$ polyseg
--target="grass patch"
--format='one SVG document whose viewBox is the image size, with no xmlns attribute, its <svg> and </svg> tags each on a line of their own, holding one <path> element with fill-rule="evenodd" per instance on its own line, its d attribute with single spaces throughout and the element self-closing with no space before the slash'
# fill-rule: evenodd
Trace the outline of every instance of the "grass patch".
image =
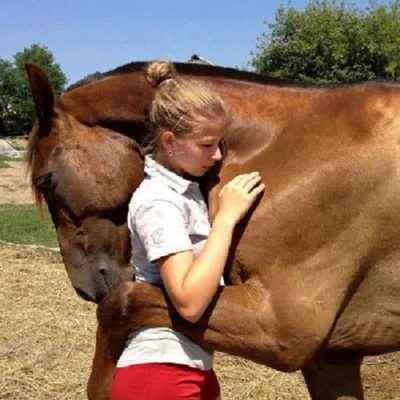
<svg viewBox="0 0 400 400">
<path fill-rule="evenodd" d="M 10 166 L 7 163 L 8 160 L 9 162 L 9 158 L 3 155 L 0 155 L 0 169 L 8 168 Z"/>
<path fill-rule="evenodd" d="M 16 143 L 12 143 L 12 146 L 15 150 L 20 151 L 26 151 L 27 145 L 20 144 Z"/>
<path fill-rule="evenodd" d="M 25 161 L 25 156 L 20 154 L 18 157 L 11 157 L 3 155 L 1 156 L 0 157 L 4 157 L 5 159 L 5 161 L 15 161 L 20 162 Z"/>
<path fill-rule="evenodd" d="M 55 229 L 51 220 L 49 213 L 46 211 L 42 218 L 34 205 L 0 205 L 0 240 L 18 244 L 31 244 L 40 245 L 48 247 L 58 247 Z"/>
<path fill-rule="evenodd" d="M 0 155 L 0 168 L 8 168 L 9 166 L 7 162 L 14 161 L 24 161 L 24 157 L 9 157 L 5 155 L 1 154 Z"/>
<path fill-rule="evenodd" d="M 28 137 L 24 137 L 26 138 L 20 138 L 10 139 L 9 142 L 14 149 L 20 151 L 26 151 L 28 147 L 28 143 L 29 141 Z"/>
</svg>

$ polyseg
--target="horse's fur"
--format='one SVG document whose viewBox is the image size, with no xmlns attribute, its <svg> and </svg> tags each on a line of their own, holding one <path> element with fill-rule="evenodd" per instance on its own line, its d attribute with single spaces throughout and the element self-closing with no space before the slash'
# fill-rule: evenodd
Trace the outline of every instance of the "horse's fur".
<svg viewBox="0 0 400 400">
<path fill-rule="evenodd" d="M 167 302 L 160 288 L 128 281 L 110 293 L 98 308 L 99 326 L 96 353 L 88 391 L 91 399 L 107 398 L 107 391 L 126 333 L 136 325 L 146 324 L 172 327 L 206 346 L 287 371 L 302 369 L 313 399 L 362 399 L 359 369 L 363 356 L 398 350 L 400 346 L 400 179 L 400 88 L 394 84 L 376 83 L 330 88 L 303 87 L 275 82 L 261 83 L 257 77 L 251 82 L 231 76 L 222 69 L 197 65 L 177 66 L 182 74 L 211 86 L 242 119 L 234 123 L 225 134 L 227 154 L 222 165 L 210 172 L 202 183 L 209 203 L 211 220 L 217 211 L 217 194 L 222 185 L 238 173 L 259 170 L 267 187 L 261 201 L 236 229 L 226 273 L 230 285 L 220 290 L 214 301 L 198 324 L 185 323 Z M 143 159 L 140 148 L 147 136 L 147 114 L 154 92 L 140 71 L 122 73 L 122 69 L 98 82 L 72 90 L 56 101 L 48 77 L 39 69 L 31 65 L 28 70 L 38 117 L 38 124 L 29 149 L 33 185 L 45 198 L 53 217 L 65 265 L 73 286 L 85 298 L 98 302 L 120 282 L 132 279 L 129 264 L 130 249 L 125 220 L 129 198 L 143 177 Z M 246 73 L 234 72 L 242 78 L 251 77 Z"/>
</svg>

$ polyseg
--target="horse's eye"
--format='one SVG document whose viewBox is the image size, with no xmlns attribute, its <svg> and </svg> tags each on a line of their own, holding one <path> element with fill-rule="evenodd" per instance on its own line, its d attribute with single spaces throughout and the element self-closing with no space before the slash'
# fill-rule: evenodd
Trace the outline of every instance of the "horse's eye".
<svg viewBox="0 0 400 400">
<path fill-rule="evenodd" d="M 41 176 L 35 179 L 34 184 L 34 185 L 38 187 L 40 191 L 45 192 L 46 192 L 51 188 L 52 182 L 52 175 L 51 173 L 47 173 L 47 174 Z"/>
</svg>

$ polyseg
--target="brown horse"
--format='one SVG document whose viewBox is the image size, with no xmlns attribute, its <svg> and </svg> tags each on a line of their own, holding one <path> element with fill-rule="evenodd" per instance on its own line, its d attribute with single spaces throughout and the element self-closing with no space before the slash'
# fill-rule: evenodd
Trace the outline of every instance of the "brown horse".
<svg viewBox="0 0 400 400">
<path fill-rule="evenodd" d="M 46 200 L 56 227 L 64 263 L 73 286 L 86 300 L 99 301 L 109 293 L 98 309 L 99 325 L 96 352 L 88 392 L 90 399 L 107 399 L 110 381 L 127 332 L 134 326 L 147 324 L 172 327 L 206 346 L 285 371 L 302 370 L 313 399 L 363 399 L 360 371 L 363 356 L 400 350 L 400 118 L 400 87 L 390 84 L 376 83 L 330 88 L 302 87 L 265 80 L 254 75 L 226 69 L 196 65 L 176 65 L 179 73 L 210 85 L 242 119 L 253 118 L 253 122 L 236 122 L 225 135 L 227 154 L 223 164 L 208 175 L 202 184 L 208 198 L 211 220 L 216 212 L 216 196 L 221 186 L 240 172 L 259 170 L 268 189 L 250 216 L 237 228 L 226 271 L 228 286 L 222 288 L 201 320 L 195 326 L 180 318 L 158 287 L 127 281 L 111 291 L 119 283 L 131 279 L 129 239 L 125 221 L 129 198 L 143 178 L 143 159 L 140 148 L 147 134 L 147 114 L 154 92 L 145 79 L 140 62 L 117 70 L 98 82 L 77 88 L 56 99 L 47 76 L 36 66 L 27 67 L 37 113 L 37 124 L 31 137 L 29 153 L 33 185 L 38 197 Z"/>
</svg>

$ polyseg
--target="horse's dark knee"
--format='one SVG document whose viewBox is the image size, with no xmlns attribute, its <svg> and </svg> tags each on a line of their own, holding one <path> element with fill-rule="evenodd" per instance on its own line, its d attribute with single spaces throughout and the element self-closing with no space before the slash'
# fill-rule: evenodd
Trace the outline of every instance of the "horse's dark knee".
<svg viewBox="0 0 400 400">
<path fill-rule="evenodd" d="M 97 317 L 99 325 L 104 332 L 110 335 L 116 335 L 125 334 L 129 327 L 134 311 L 134 306 L 135 302 L 133 301 L 135 282 L 124 282 L 106 296 L 104 300 L 99 305 L 97 309 Z"/>
</svg>

